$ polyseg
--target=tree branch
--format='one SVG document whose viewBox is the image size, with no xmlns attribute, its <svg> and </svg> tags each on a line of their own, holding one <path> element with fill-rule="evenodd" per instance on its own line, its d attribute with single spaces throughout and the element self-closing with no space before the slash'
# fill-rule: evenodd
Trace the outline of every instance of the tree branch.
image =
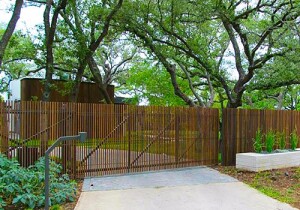
<svg viewBox="0 0 300 210">
<path fill-rule="evenodd" d="M 205 107 L 205 105 L 200 97 L 194 88 L 192 81 L 188 72 L 187 71 L 185 66 L 183 66 L 183 64 L 179 62 L 178 63 L 178 64 L 185 74 L 187 78 L 189 85 L 190 88 L 194 95 L 198 101 L 200 105 L 200 106 Z"/>
<path fill-rule="evenodd" d="M 14 10 L 12 16 L 4 33 L 0 41 L 0 69 L 2 65 L 2 61 L 4 56 L 5 50 L 12 35 L 15 29 L 17 23 L 20 17 L 22 5 L 23 5 L 23 0 L 16 0 Z"/>
<path fill-rule="evenodd" d="M 90 47 L 89 48 L 93 53 L 98 47 L 103 40 L 106 35 L 107 35 L 111 20 L 112 20 L 114 16 L 118 11 L 121 7 L 123 3 L 123 0 L 119 0 L 117 5 L 114 8 L 109 14 L 106 18 L 104 24 L 103 29 L 100 35 L 95 42 L 91 43 Z"/>
</svg>

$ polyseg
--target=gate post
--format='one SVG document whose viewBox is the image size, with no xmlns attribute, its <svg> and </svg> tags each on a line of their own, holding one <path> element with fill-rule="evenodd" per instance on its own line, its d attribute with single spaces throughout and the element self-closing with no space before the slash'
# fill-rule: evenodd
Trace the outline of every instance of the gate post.
<svg viewBox="0 0 300 210">
<path fill-rule="evenodd" d="M 40 147 L 41 151 L 41 154 L 44 154 L 48 147 L 49 136 L 48 127 L 48 117 L 49 107 L 49 103 L 52 103 L 50 102 L 40 102 L 40 106 L 41 120 L 40 128 L 41 134 L 41 143 Z M 27 137 L 28 139 L 28 136 Z"/>
<path fill-rule="evenodd" d="M 128 113 L 128 129 L 127 127 L 128 131 L 128 162 L 127 171 L 129 174 L 130 170 L 131 164 L 130 160 L 131 162 L 131 156 L 130 158 L 131 153 L 130 149 L 131 143 L 131 132 L 130 117 Z"/>
<path fill-rule="evenodd" d="M 9 132 L 8 117 L 10 113 L 10 111 L 8 105 L 9 104 L 7 101 L 7 105 L 5 102 L 0 102 L 0 152 L 5 153 L 8 157 L 9 143 Z"/>
<path fill-rule="evenodd" d="M 179 135 L 180 125 L 179 125 L 180 123 L 180 113 L 181 115 L 180 110 L 178 113 L 178 108 L 175 108 L 175 159 L 176 167 L 178 166 L 179 160 L 179 137 L 180 133 Z"/>
<path fill-rule="evenodd" d="M 86 140 L 87 134 L 86 132 L 78 132 L 80 133 L 76 136 L 64 136 L 57 139 L 53 144 L 53 145 L 48 148 L 45 152 L 45 210 L 49 210 L 50 202 L 50 180 L 50 168 L 49 163 L 50 165 L 49 158 L 50 154 L 55 148 L 57 146 L 62 142 L 64 141 L 79 140 L 82 142 L 83 142 Z"/>
</svg>

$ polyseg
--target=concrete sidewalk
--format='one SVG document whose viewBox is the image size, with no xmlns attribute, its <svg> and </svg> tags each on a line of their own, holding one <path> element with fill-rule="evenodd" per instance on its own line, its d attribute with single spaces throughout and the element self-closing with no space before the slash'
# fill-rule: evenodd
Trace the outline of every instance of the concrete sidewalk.
<svg viewBox="0 0 300 210">
<path fill-rule="evenodd" d="M 75 210 L 143 210 L 186 210 L 196 210 L 201 209 L 206 210 L 225 209 L 269 210 L 284 210 L 295 209 L 288 205 L 277 201 L 265 195 L 230 177 L 212 169 L 204 167 L 195 167 L 193 168 L 179 169 L 155 172 L 104 177 L 98 178 L 85 179 L 83 187 L 83 191 L 76 206 Z"/>
</svg>

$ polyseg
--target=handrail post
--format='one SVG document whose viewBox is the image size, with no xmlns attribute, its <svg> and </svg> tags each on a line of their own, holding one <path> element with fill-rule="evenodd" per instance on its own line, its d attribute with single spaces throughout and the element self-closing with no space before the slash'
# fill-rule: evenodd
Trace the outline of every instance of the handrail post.
<svg viewBox="0 0 300 210">
<path fill-rule="evenodd" d="M 86 132 L 79 132 L 79 135 L 73 136 L 64 136 L 59 138 L 49 147 L 45 153 L 45 210 L 49 210 L 50 203 L 49 192 L 50 192 L 49 177 L 50 168 L 49 163 L 49 156 L 50 154 L 60 142 L 65 141 L 75 140 L 79 140 L 82 142 L 84 142 L 86 140 L 87 134 Z"/>
</svg>

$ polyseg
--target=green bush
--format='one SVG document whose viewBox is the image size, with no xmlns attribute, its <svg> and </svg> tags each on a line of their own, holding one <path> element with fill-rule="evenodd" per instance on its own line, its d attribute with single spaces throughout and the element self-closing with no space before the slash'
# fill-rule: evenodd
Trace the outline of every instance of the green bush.
<svg viewBox="0 0 300 210">
<path fill-rule="evenodd" d="M 275 143 L 276 140 L 275 135 L 273 131 L 268 131 L 265 137 L 266 152 L 267 151 L 269 153 L 271 153 L 273 151 Z"/>
<path fill-rule="evenodd" d="M 277 142 L 279 149 L 283 150 L 286 149 L 286 140 L 285 133 L 283 132 L 277 132 L 276 136 L 277 138 Z"/>
<path fill-rule="evenodd" d="M 298 137 L 296 131 L 297 130 L 295 130 L 291 133 L 290 138 L 291 149 L 294 150 L 297 148 L 298 142 Z"/>
<path fill-rule="evenodd" d="M 262 133 L 260 129 L 258 129 L 255 136 L 254 141 L 254 145 L 253 143 L 254 149 L 255 152 L 260 153 L 262 152 L 263 144 L 263 137 Z"/>
<path fill-rule="evenodd" d="M 4 209 L 5 206 L 10 205 L 20 208 L 39 208 L 43 206 L 45 202 L 44 185 L 45 178 L 44 177 L 44 158 L 40 158 L 34 165 L 27 168 L 22 168 L 16 160 L 10 160 L 0 153 L 0 209 Z M 76 182 L 69 179 L 68 175 L 64 175 L 60 176 L 62 169 L 61 165 L 58 164 L 53 161 L 50 161 L 50 201 L 51 205 L 60 204 L 69 201 L 74 201 L 76 190 Z"/>
</svg>

